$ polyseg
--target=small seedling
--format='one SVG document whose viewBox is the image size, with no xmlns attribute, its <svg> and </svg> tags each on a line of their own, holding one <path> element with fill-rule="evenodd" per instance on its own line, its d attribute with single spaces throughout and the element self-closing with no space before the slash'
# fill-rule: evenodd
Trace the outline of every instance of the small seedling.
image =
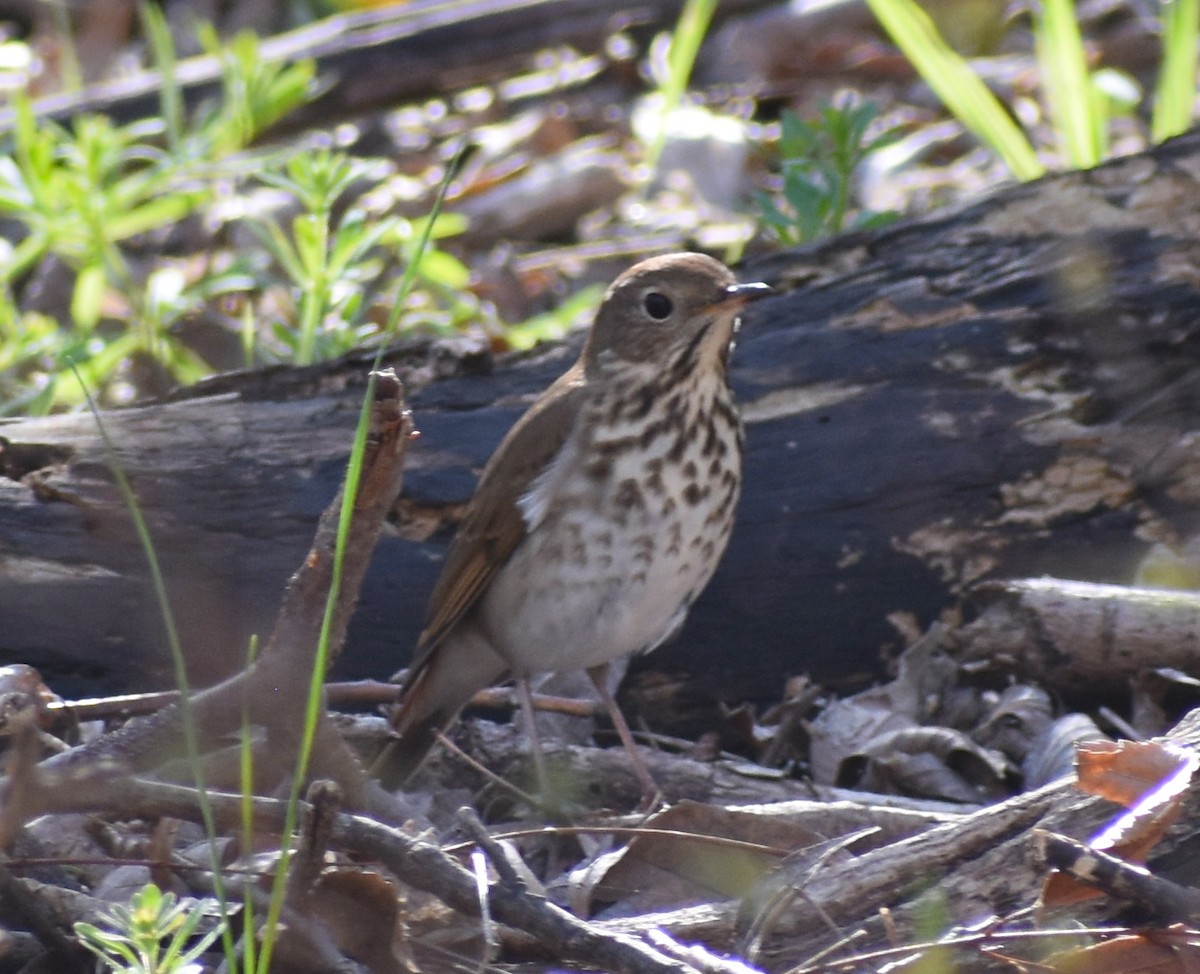
<svg viewBox="0 0 1200 974">
<path fill-rule="evenodd" d="M 177 382 L 194 381 L 212 370 L 179 338 L 173 326 L 216 296 L 245 290 L 252 284 L 239 261 L 214 262 L 185 276 L 167 260 L 145 261 L 145 250 L 183 220 L 205 210 L 236 167 L 228 155 L 246 148 L 251 138 L 310 96 L 314 74 L 313 63 L 272 64 L 258 59 L 259 41 L 246 34 L 220 50 L 223 96 L 203 115 L 185 125 L 178 91 L 171 82 L 174 51 L 160 11 L 149 5 L 143 12 L 164 83 L 162 117 L 119 126 L 103 115 L 81 113 L 67 127 L 36 116 L 29 95 L 21 90 L 12 95 L 13 128 L 0 153 L 0 215 L 20 225 L 23 233 L 14 243 L 0 242 L 0 399 L 3 411 L 41 412 L 81 404 L 77 385 L 62 379 L 55 363 L 72 360 L 89 386 L 106 402 L 115 398 L 119 372 L 132 357 L 147 356 Z M 44 273 L 69 274 L 69 296 L 62 311 L 20 307 L 16 296 L 31 280 Z"/>
<path fill-rule="evenodd" d="M 209 917 L 217 901 L 177 900 L 173 893 L 164 893 L 151 882 L 131 896 L 128 906 L 116 905 L 100 917 L 101 924 L 75 923 L 74 929 L 82 944 L 117 974 L 181 974 L 200 970 L 195 963 L 223 933 L 223 920 Z M 208 919 L 212 925 L 204 933 L 198 934 L 199 924 Z"/>
<path fill-rule="evenodd" d="M 791 112 L 784 112 L 781 121 L 780 151 L 782 188 L 777 195 L 759 191 L 755 194 L 764 225 L 784 244 L 793 245 L 811 241 L 852 229 L 862 229 L 883 225 L 895 218 L 895 214 L 851 210 L 852 182 L 857 168 L 871 153 L 892 143 L 898 137 L 895 129 L 887 129 L 873 134 L 869 131 L 876 118 L 875 106 L 868 102 L 824 106 L 810 122 Z"/>
</svg>

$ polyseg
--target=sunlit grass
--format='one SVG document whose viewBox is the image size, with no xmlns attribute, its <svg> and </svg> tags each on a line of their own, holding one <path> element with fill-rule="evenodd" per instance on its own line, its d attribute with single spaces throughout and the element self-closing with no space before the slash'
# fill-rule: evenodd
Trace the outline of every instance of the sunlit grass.
<svg viewBox="0 0 1200 974">
<path fill-rule="evenodd" d="M 1006 108 L 986 87 L 969 63 L 945 43 L 930 19 L 913 0 L 868 0 L 870 8 L 917 71 L 962 125 L 993 150 L 1017 179 L 1026 180 L 1040 176 L 1045 169 L 1037 150 Z M 1101 73 L 1091 70 L 1074 3 L 1069 0 L 1037 0 L 1032 6 L 1035 43 L 1046 111 L 1054 129 L 1057 153 L 1068 166 L 1085 169 L 1099 164 L 1112 154 L 1110 132 L 1114 99 L 1103 90 Z M 1158 79 L 1149 138 L 1156 142 L 1186 129 L 1192 122 L 1196 97 L 1197 35 L 1200 30 L 1200 0 L 1168 0 L 1163 6 L 1161 25 L 1163 57 Z"/>
</svg>

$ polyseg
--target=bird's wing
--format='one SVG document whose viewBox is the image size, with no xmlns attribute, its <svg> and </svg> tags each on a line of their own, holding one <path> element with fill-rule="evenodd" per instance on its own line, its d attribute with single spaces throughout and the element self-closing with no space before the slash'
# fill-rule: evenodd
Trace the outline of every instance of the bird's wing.
<svg viewBox="0 0 1200 974">
<path fill-rule="evenodd" d="M 577 365 L 558 379 L 520 419 L 497 448 L 482 475 L 468 511 L 449 550 L 438 581 L 431 596 L 426 621 L 410 671 L 410 682 L 422 668 L 430 653 L 482 595 L 496 572 L 505 564 L 526 533 L 526 522 L 518 503 L 539 473 L 549 464 L 568 439 L 584 395 L 583 370 Z"/>
</svg>

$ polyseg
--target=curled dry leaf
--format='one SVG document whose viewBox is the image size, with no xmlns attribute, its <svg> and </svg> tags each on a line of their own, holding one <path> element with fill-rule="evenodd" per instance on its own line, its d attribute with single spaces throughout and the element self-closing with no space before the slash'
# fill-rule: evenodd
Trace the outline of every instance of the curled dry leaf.
<svg viewBox="0 0 1200 974">
<path fill-rule="evenodd" d="M 941 727 L 915 727 L 877 735 L 857 753 L 851 755 L 842 763 L 836 783 L 840 786 L 885 793 L 897 793 L 966 802 L 981 802 L 1009 792 L 1007 782 L 1012 770 L 1002 755 L 979 746 L 964 734 L 954 729 Z"/>
<path fill-rule="evenodd" d="M 1085 743 L 1109 741 L 1106 736 L 1089 716 L 1079 713 L 1071 713 L 1058 718 L 1039 735 L 1021 765 L 1025 789 L 1034 789 L 1070 773 L 1073 769 L 1078 746 Z"/>
<path fill-rule="evenodd" d="M 852 755 L 862 750 L 864 743 L 883 735 L 915 727 L 915 722 L 911 717 L 880 705 L 855 699 L 832 702 L 807 726 L 811 743 L 809 759 L 813 778 L 818 784 L 833 784 L 839 777 L 843 763 Z"/>
</svg>

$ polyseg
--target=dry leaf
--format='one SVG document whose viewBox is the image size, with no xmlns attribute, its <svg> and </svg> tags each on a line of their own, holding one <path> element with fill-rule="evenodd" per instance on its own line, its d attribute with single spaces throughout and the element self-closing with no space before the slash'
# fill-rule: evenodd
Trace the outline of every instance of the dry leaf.
<svg viewBox="0 0 1200 974">
<path fill-rule="evenodd" d="M 1130 809 L 1089 841 L 1089 846 L 1140 865 L 1180 813 L 1182 795 L 1194 776 L 1198 762 L 1196 755 L 1178 748 L 1154 742 L 1123 742 L 1090 742 L 1077 747 L 1078 786 L 1080 790 L 1124 805 Z M 1040 901 L 1043 906 L 1062 906 L 1101 896 L 1100 892 L 1059 871 L 1051 871 L 1043 886 Z"/>
<path fill-rule="evenodd" d="M 1117 937 L 1100 943 L 1051 955 L 1042 962 L 1047 970 L 1069 974 L 1197 974 L 1200 970 L 1200 943 L 1193 932 L 1178 927 L 1171 930 Z"/>
</svg>

